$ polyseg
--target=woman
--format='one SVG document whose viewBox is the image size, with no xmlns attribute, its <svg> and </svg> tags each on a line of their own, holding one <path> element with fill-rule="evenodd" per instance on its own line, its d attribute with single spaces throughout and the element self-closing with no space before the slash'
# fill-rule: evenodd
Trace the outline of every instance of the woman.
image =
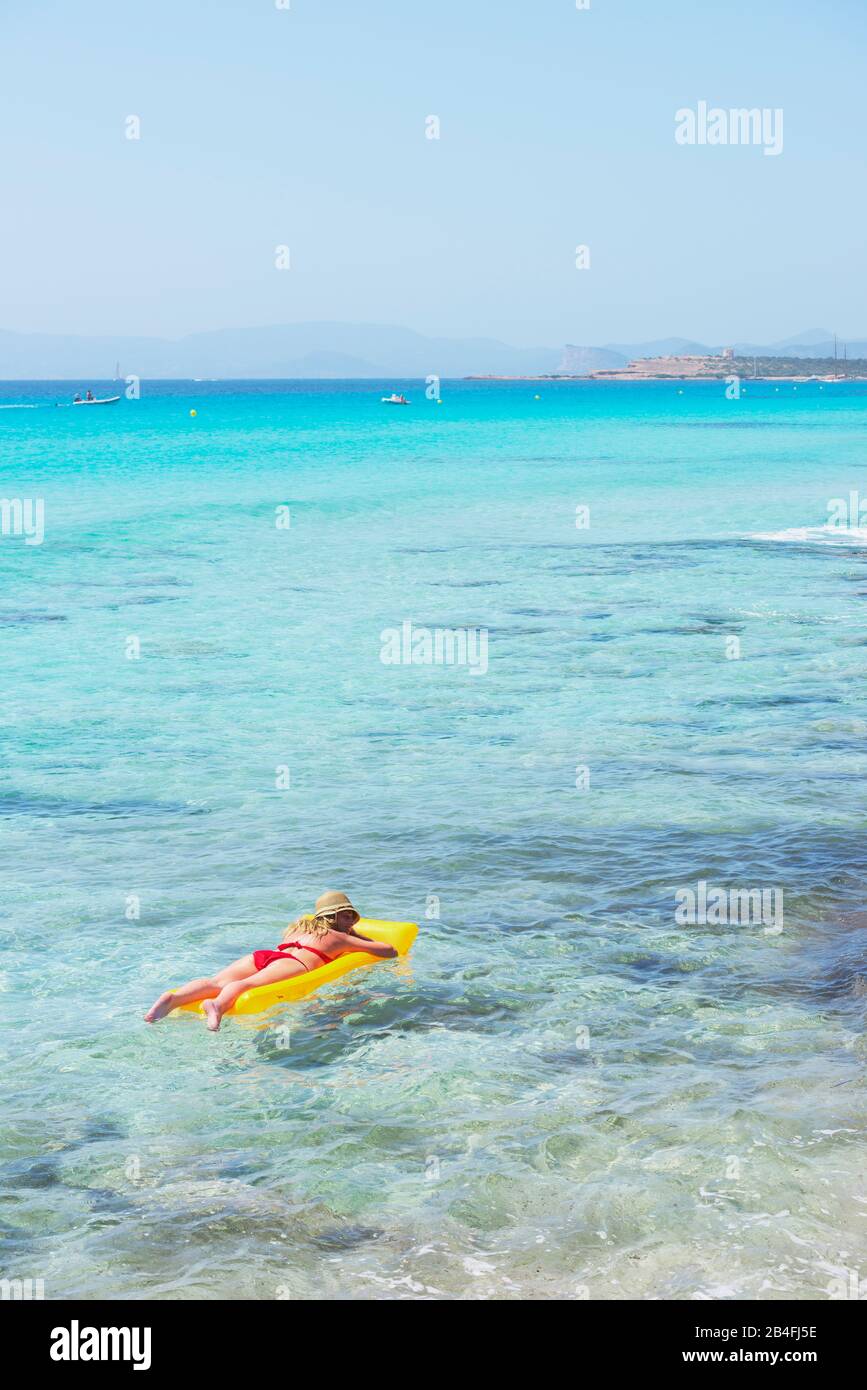
<svg viewBox="0 0 867 1390">
<path fill-rule="evenodd" d="M 192 980 L 177 990 L 163 992 L 145 1016 L 145 1022 L 154 1023 L 182 1004 L 202 1001 L 208 1028 L 217 1032 L 224 1014 L 245 990 L 287 979 L 315 968 L 351 951 L 363 951 L 384 959 L 394 958 L 398 953 L 391 944 L 369 940 L 357 934 L 353 929 L 361 917 L 344 893 L 329 890 L 317 899 L 313 915 L 303 915 L 288 927 L 280 944 L 275 950 L 261 949 L 244 956 L 211 977 Z"/>
</svg>

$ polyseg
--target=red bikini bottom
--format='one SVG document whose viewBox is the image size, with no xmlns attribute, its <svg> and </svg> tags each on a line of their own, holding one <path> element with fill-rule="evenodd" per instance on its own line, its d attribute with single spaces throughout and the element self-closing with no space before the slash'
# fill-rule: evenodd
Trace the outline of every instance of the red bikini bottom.
<svg viewBox="0 0 867 1390">
<path fill-rule="evenodd" d="M 263 969 L 275 961 L 293 960 L 300 964 L 306 970 L 311 969 L 290 952 L 291 947 L 308 950 L 315 955 L 319 956 L 323 963 L 329 963 L 333 958 L 328 956 L 314 948 L 296 941 L 281 944 L 276 950 L 261 949 L 253 952 L 254 965 L 257 972 Z"/>
</svg>

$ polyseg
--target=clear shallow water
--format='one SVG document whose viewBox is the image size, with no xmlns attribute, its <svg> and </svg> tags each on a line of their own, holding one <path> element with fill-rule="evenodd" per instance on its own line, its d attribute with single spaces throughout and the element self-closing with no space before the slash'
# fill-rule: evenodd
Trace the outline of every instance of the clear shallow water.
<svg viewBox="0 0 867 1390">
<path fill-rule="evenodd" d="M 823 532 L 829 500 L 860 486 L 867 440 L 865 387 L 756 387 L 729 403 L 718 385 L 443 384 L 442 407 L 409 382 L 410 410 L 379 406 L 393 383 L 153 383 L 139 403 L 57 412 L 68 385 L 5 383 L 0 418 L 1 495 L 45 498 L 45 544 L 0 537 L 0 805 L 3 869 L 0 1185 L 4 1275 L 45 1279 L 47 1297 L 676 1297 L 816 1298 L 865 1264 L 864 1119 L 864 774 L 867 769 L 867 539 Z M 345 887 L 368 915 L 422 920 L 411 960 L 355 975 L 294 1008 L 226 1025 L 216 1039 L 189 1015 L 147 1029 L 140 1015 L 160 989 L 278 939 L 282 926 L 326 886 Z M 408 619 L 419 625 L 489 629 L 489 671 L 382 665 L 379 633 Z M 677 925 L 674 892 L 698 883 L 783 889 L 786 927 Z M 291 507 L 291 529 L 274 527 L 278 505 Z M 440 919 L 423 920 L 430 894 L 440 898 Z M 741 660 L 725 659 L 729 637 L 740 637 Z M 590 789 L 575 789 L 577 766 L 589 767 Z M 590 529 L 574 526 L 579 505 L 590 506 Z"/>
</svg>

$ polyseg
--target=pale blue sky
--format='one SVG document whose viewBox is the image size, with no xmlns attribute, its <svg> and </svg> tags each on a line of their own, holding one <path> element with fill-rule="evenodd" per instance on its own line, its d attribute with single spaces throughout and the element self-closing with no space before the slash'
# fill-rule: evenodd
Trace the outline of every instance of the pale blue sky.
<svg viewBox="0 0 867 1390">
<path fill-rule="evenodd" d="M 432 335 L 493 335 L 521 345 L 631 341 L 679 332 L 705 341 L 770 340 L 821 325 L 849 337 L 867 335 L 867 280 L 864 275 L 867 16 L 866 0 L 593 0 L 585 13 L 570 0 L 366 0 L 295 0 L 286 12 L 269 0 L 82 0 L 3 0 L 0 96 L 3 190 L 0 328 L 28 331 L 178 335 L 209 328 L 320 319 L 401 323 Z M 674 142 L 674 112 L 704 99 L 720 106 L 783 107 L 785 144 L 777 159 L 756 148 L 683 148 Z M 292 270 L 274 270 L 274 246 L 291 246 Z M 591 271 L 574 270 L 574 247 L 591 246 Z M 123 137 L 129 113 L 143 121 L 140 143 Z M 440 116 L 441 140 L 425 139 L 425 116 Z"/>
</svg>

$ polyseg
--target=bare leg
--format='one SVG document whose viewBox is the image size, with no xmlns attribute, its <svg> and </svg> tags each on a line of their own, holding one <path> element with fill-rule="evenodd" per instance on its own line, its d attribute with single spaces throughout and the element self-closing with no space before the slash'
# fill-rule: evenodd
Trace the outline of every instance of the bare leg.
<svg viewBox="0 0 867 1390">
<path fill-rule="evenodd" d="M 255 968 L 252 954 L 248 954 L 212 976 L 193 980 L 173 991 L 167 991 L 161 994 L 144 1017 L 146 1022 L 153 1023 L 164 1017 L 174 1009 L 185 1003 L 190 1003 L 218 996 L 224 985 L 230 981 L 247 977 Z"/>
<path fill-rule="evenodd" d="M 248 989 L 276 982 L 306 973 L 305 967 L 299 962 L 290 959 L 285 961 L 276 961 L 246 978 L 236 978 L 226 983 L 216 996 L 211 995 L 204 1001 L 203 1008 L 209 1030 L 217 1032 L 223 1016 L 234 1004 L 241 994 Z"/>
</svg>

